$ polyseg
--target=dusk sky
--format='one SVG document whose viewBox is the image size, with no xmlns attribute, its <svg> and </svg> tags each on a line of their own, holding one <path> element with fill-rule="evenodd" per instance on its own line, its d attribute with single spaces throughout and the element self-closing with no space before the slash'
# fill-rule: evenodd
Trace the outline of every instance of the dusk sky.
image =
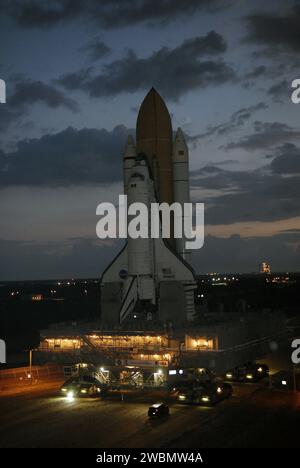
<svg viewBox="0 0 300 468">
<path fill-rule="evenodd" d="M 163 97 L 171 114 L 174 131 L 179 125 L 185 131 L 190 152 L 191 200 L 205 203 L 205 246 L 193 255 L 193 264 L 197 272 L 258 272 L 258 265 L 266 259 L 275 271 L 296 271 L 300 268 L 300 106 L 291 102 L 291 80 L 300 77 L 300 2 L 277 0 L 258 1 L 170 0 L 54 0 L 0 0 L 0 78 L 5 80 L 7 88 L 7 103 L 0 106 L 0 280 L 64 278 L 69 277 L 100 277 L 102 270 L 119 248 L 120 242 L 98 240 L 96 236 L 96 206 L 103 201 L 115 201 L 122 190 L 122 154 L 127 135 L 135 132 L 137 112 L 144 96 L 153 85 Z"/>
</svg>

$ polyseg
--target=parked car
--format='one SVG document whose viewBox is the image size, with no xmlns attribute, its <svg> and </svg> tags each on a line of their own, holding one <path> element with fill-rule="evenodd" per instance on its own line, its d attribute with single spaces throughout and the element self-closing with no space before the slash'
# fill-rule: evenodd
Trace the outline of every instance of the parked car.
<svg viewBox="0 0 300 468">
<path fill-rule="evenodd" d="M 148 414 L 149 417 L 152 418 L 157 418 L 167 416 L 169 415 L 169 408 L 167 404 L 163 403 L 155 403 L 149 407 Z"/>
<path fill-rule="evenodd" d="M 221 382 L 213 382 L 211 383 L 203 384 L 199 386 L 192 389 L 187 389 L 184 391 L 179 392 L 177 398 L 178 402 L 182 403 L 191 404 L 198 404 L 204 406 L 211 406 L 219 402 L 232 396 L 232 388 L 229 383 Z"/>
<path fill-rule="evenodd" d="M 224 380 L 236 382 L 256 382 L 269 375 L 269 369 L 266 364 L 254 363 L 246 363 L 245 365 L 239 366 L 227 371 L 224 377 Z"/>
</svg>

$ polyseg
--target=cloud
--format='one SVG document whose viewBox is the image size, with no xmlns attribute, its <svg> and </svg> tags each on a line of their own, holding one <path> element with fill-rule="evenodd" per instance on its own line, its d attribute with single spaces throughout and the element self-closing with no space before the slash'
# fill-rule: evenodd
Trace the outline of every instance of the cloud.
<svg viewBox="0 0 300 468">
<path fill-rule="evenodd" d="M 180 17 L 185 16 L 192 15 L 202 11 L 214 12 L 220 9 L 228 8 L 231 2 L 226 2 L 226 6 L 221 0 L 185 0 L 184 2 L 180 0 L 160 0 L 159 5 L 152 0 L 107 0 L 103 1 L 93 0 L 87 0 L 84 2 L 77 0 L 57 0 L 54 2 L 49 1 L 31 0 L 29 3 L 22 0 L 12 0 L 4 2 L 0 6 L 0 12 L 9 16 L 15 20 L 18 24 L 24 27 L 37 28 L 47 28 L 62 22 L 67 22 L 79 19 L 87 20 L 108 29 L 113 28 L 132 25 L 140 23 L 153 24 L 157 24 L 168 23 Z"/>
<path fill-rule="evenodd" d="M 274 153 L 274 158 L 270 164 L 270 167 L 273 173 L 280 174 L 300 174 L 300 148 L 295 145 L 291 143 L 286 143 L 276 149 Z M 267 157 L 273 157 L 270 155 Z"/>
<path fill-rule="evenodd" d="M 77 130 L 70 127 L 58 133 L 45 135 L 38 139 L 23 140 L 18 143 L 16 151 L 0 155 L 0 188 L 12 185 L 45 186 L 62 186 L 76 184 L 109 183 L 121 180 L 122 174 L 122 152 L 129 130 L 123 126 L 119 126 L 110 132 L 104 129 L 87 129 Z"/>
<path fill-rule="evenodd" d="M 247 23 L 249 30 L 247 37 L 247 41 L 261 44 L 267 46 L 275 47 L 277 50 L 286 51 L 298 52 L 300 45 L 299 25 L 300 23 L 300 5 L 296 2 L 293 7 L 287 10 L 284 14 L 268 13 L 260 13 L 248 15 L 245 19 Z"/>
<path fill-rule="evenodd" d="M 267 259 L 270 263 L 273 271 L 298 271 L 300 259 L 300 233 L 296 233 L 275 235 L 275 236 L 262 237 L 242 238 L 238 235 L 234 235 L 228 238 L 220 238 L 212 235 L 206 236 L 203 248 L 193 253 L 193 263 L 198 273 L 205 273 L 210 271 L 229 272 L 258 272 L 258 266 Z"/>
<path fill-rule="evenodd" d="M 88 238 L 82 238 L 80 239 L 66 239 L 59 242 L 47 242 L 43 243 L 2 240 L 0 238 L 0 255 L 2 260 L 0 264 L 0 280 L 16 280 L 66 278 L 77 277 L 85 278 L 94 277 L 100 279 L 102 271 L 121 248 L 121 242 L 110 243 L 98 239 Z"/>
<path fill-rule="evenodd" d="M 268 95 L 270 95 L 275 102 L 281 102 L 286 101 L 290 102 L 291 96 L 291 84 L 285 79 L 279 81 L 275 83 L 270 87 L 268 91 Z"/>
<path fill-rule="evenodd" d="M 240 161 L 235 159 L 228 159 L 226 160 L 221 161 L 217 162 L 215 162 L 214 161 L 213 166 L 226 166 L 238 164 L 240 163 Z"/>
<path fill-rule="evenodd" d="M 244 78 L 247 80 L 252 80 L 257 78 L 261 76 L 263 76 L 267 74 L 267 67 L 263 65 L 259 65 L 255 67 L 250 71 L 244 74 Z"/>
<path fill-rule="evenodd" d="M 19 108 L 23 106 L 30 105 L 41 102 L 51 108 L 64 107 L 74 112 L 78 112 L 78 104 L 73 100 L 68 98 L 59 90 L 52 86 L 39 81 L 28 81 L 17 83 L 13 95 L 8 98 L 8 104 L 14 108 Z"/>
<path fill-rule="evenodd" d="M 223 147 L 226 150 L 238 149 L 240 148 L 249 151 L 255 151 L 261 149 L 266 149 L 290 140 L 296 140 L 300 138 L 300 131 L 295 129 L 284 123 L 276 122 L 271 123 L 267 122 L 256 121 L 254 124 L 254 133 L 241 138 L 237 141 L 229 143 Z"/>
<path fill-rule="evenodd" d="M 87 52 L 88 55 L 91 61 L 96 61 L 110 54 L 111 50 L 111 48 L 104 42 L 98 37 L 95 37 L 89 42 L 85 45 L 80 48 L 79 50 L 83 52 Z"/>
<path fill-rule="evenodd" d="M 182 44 L 173 49 L 164 47 L 145 58 L 139 58 L 131 49 L 125 57 L 102 66 L 102 72 L 97 75 L 91 76 L 90 72 L 82 71 L 66 74 L 56 81 L 67 89 L 79 89 L 87 91 L 91 97 L 113 96 L 123 92 L 133 93 L 139 90 L 144 90 L 154 86 L 167 98 L 176 100 L 183 94 L 189 91 L 235 80 L 235 74 L 232 68 L 220 58 L 210 58 L 226 52 L 226 44 L 222 36 L 213 31 L 204 35 L 185 40 Z"/>
<path fill-rule="evenodd" d="M 10 280 L 68 278 L 100 278 L 103 270 L 120 249 L 120 241 L 110 245 L 103 241 L 90 238 L 70 239 L 59 242 L 51 242 L 43 243 L 0 240 L 0 254 L 2 261 L 0 265 L 0 280 Z M 206 273 L 210 271 L 231 272 L 257 272 L 259 264 L 266 259 L 270 262 L 273 271 L 297 271 L 300 263 L 300 233 L 284 233 L 274 236 L 264 237 L 242 238 L 238 235 L 234 235 L 228 238 L 222 238 L 210 235 L 206 236 L 203 248 L 193 252 L 192 258 L 193 264 L 198 273 Z"/>
<path fill-rule="evenodd" d="M 12 124 L 18 124 L 20 119 L 27 114 L 29 108 L 36 103 L 41 103 L 50 108 L 55 109 L 60 107 L 65 108 L 74 113 L 79 111 L 77 103 L 72 99 L 66 97 L 64 93 L 53 86 L 42 82 L 43 81 L 32 81 L 28 80 L 22 82 L 16 81 L 13 93 L 7 97 L 7 104 L 0 106 L 0 128 L 2 131 L 7 129 Z"/>
<path fill-rule="evenodd" d="M 300 177 L 284 178 L 278 175 L 268 176 L 264 176 L 258 172 L 248 173 L 217 174 L 209 178 L 198 179 L 198 182 L 193 181 L 193 188 L 197 190 L 197 202 L 201 196 L 201 190 L 205 189 L 218 190 L 220 194 L 212 197 L 208 197 L 204 200 L 199 200 L 206 202 L 206 223 L 214 225 L 223 224 L 229 224 L 239 222 L 268 221 L 273 221 L 281 219 L 286 219 L 298 216 L 300 209 Z"/>
<path fill-rule="evenodd" d="M 276 148 L 273 154 L 268 156 L 273 158 L 269 164 L 260 169 L 249 171 L 233 171 L 213 166 L 207 166 L 191 173 L 191 186 L 194 201 L 204 201 L 206 205 L 205 220 L 206 224 L 217 225 L 241 222 L 268 221 L 281 220 L 299 216 L 300 210 L 300 149 L 292 144 L 285 144 Z M 209 193 L 202 199 L 200 198 L 202 193 Z"/>
<path fill-rule="evenodd" d="M 57 84 L 61 85 L 69 91 L 77 90 L 82 88 L 84 89 L 85 84 L 90 82 L 92 79 L 92 74 L 95 68 L 91 67 L 87 67 L 79 69 L 75 72 L 69 73 L 62 76 L 58 79 L 53 81 Z"/>
<path fill-rule="evenodd" d="M 203 138 L 209 137 L 214 135 L 219 136 L 226 135 L 244 126 L 247 121 L 252 117 L 254 113 L 258 111 L 267 109 L 268 105 L 262 102 L 248 107 L 242 108 L 232 113 L 228 121 L 220 124 L 207 127 L 205 132 L 192 136 L 188 136 L 188 140 L 193 142 Z"/>
<path fill-rule="evenodd" d="M 23 117 L 25 113 L 23 109 L 14 109 L 12 108 L 7 104 L 3 105 L 0 105 L 0 131 L 4 132 L 5 131 L 10 127 L 10 125 L 18 123 L 21 117 Z"/>
</svg>

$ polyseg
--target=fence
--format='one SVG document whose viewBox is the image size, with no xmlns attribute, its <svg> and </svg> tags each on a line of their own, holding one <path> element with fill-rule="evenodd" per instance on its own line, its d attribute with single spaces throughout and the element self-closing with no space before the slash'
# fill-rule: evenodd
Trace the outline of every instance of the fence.
<svg viewBox="0 0 300 468">
<path fill-rule="evenodd" d="M 0 388 L 1 388 L 13 385 L 22 385 L 33 382 L 59 379 L 64 377 L 63 368 L 62 366 L 54 365 L 49 364 L 44 366 L 32 366 L 31 371 L 29 367 L 24 367 L 0 370 Z"/>
</svg>

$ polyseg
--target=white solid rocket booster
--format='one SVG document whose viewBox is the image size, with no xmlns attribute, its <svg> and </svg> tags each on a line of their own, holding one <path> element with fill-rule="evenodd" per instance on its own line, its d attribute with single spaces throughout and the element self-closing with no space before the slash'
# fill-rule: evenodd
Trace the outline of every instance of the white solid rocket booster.
<svg viewBox="0 0 300 468">
<path fill-rule="evenodd" d="M 179 220 L 182 224 L 182 231 L 184 234 L 184 203 L 190 203 L 189 182 L 189 159 L 188 148 L 181 128 L 178 129 L 174 138 L 172 159 L 173 163 L 173 176 L 174 202 L 181 203 L 183 216 Z M 186 250 L 185 245 L 186 239 L 184 235 L 180 238 L 175 239 L 176 243 L 176 250 L 178 254 L 182 256 L 185 261 L 190 262 L 190 252 Z"/>
<path fill-rule="evenodd" d="M 128 183 L 131 173 L 131 169 L 134 164 L 136 155 L 136 149 L 133 138 L 131 135 L 129 135 L 126 143 L 123 155 L 123 165 L 124 187 L 124 194 L 127 195 L 128 191 Z"/>
</svg>

